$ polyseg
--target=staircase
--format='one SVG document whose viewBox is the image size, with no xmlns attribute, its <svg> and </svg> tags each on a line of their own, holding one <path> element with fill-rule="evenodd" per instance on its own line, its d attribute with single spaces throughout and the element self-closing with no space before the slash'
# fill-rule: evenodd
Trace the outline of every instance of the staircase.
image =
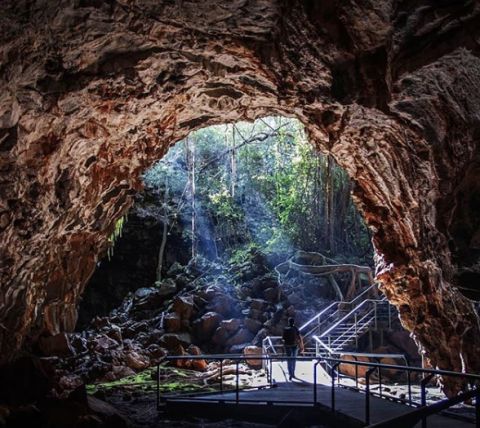
<svg viewBox="0 0 480 428">
<path fill-rule="evenodd" d="M 329 357 L 348 352 L 357 350 L 359 339 L 370 330 L 391 329 L 393 320 L 396 315 L 396 309 L 389 304 L 385 297 L 377 298 L 369 298 L 369 296 L 376 292 L 376 285 L 371 285 L 350 302 L 340 301 L 333 302 L 299 328 L 304 340 L 305 350 L 304 355 L 314 357 Z M 282 337 L 270 336 L 263 340 L 264 353 L 268 354 L 275 353 L 281 353 L 282 343 Z"/>
<path fill-rule="evenodd" d="M 356 351 L 358 347 L 358 342 L 361 337 L 370 330 L 387 329 L 391 329 L 394 310 L 385 298 L 380 299 L 366 299 L 357 304 L 346 313 L 338 315 L 338 319 L 331 325 L 315 334 L 308 335 L 305 340 L 309 345 L 309 352 L 315 346 L 315 356 L 329 356 L 336 355 L 350 351 Z"/>
</svg>

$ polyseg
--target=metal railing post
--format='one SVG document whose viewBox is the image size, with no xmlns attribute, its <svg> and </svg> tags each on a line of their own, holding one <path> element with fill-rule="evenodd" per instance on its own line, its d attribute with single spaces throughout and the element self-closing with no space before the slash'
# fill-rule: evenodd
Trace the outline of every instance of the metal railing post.
<svg viewBox="0 0 480 428">
<path fill-rule="evenodd" d="M 411 373 L 409 369 L 407 369 L 407 376 L 408 390 L 409 404 L 411 407 L 412 403 L 412 396 Z"/>
<path fill-rule="evenodd" d="M 373 372 L 378 368 L 374 367 L 373 367 L 367 371 L 365 375 L 366 387 L 365 409 L 365 422 L 367 425 L 370 424 L 370 377 Z"/>
<path fill-rule="evenodd" d="M 358 364 L 355 364 L 355 381 L 356 387 L 358 390 Z M 357 361 L 358 363 L 358 358 L 355 356 L 353 356 L 353 357 L 356 363 Z"/>
<path fill-rule="evenodd" d="M 223 392 L 223 360 L 220 360 L 220 391 Z"/>
<path fill-rule="evenodd" d="M 355 343 L 355 348 L 358 352 L 358 343 L 357 324 L 358 320 L 357 317 L 357 313 L 355 313 L 354 316 L 354 323 Z"/>
<path fill-rule="evenodd" d="M 379 365 L 378 369 L 378 373 L 379 391 L 379 395 L 381 399 L 382 397 L 382 381 L 381 368 Z M 381 364 L 380 359 L 376 359 L 377 363 L 380 364 Z"/>
<path fill-rule="evenodd" d="M 392 326 L 391 313 L 391 305 L 390 303 L 386 303 L 388 304 L 388 326 L 389 330 L 392 330 Z"/>
<path fill-rule="evenodd" d="M 480 387 L 477 387 L 476 390 L 477 392 L 475 396 L 475 424 L 476 428 L 480 428 Z"/>
<path fill-rule="evenodd" d="M 375 330 L 378 330 L 378 322 L 377 307 L 377 303 L 378 302 L 374 301 L 374 316 Z"/>
<path fill-rule="evenodd" d="M 156 385 L 156 389 L 157 411 L 160 407 L 160 364 L 157 364 L 157 368 Z M 478 399 L 477 400 L 478 402 Z"/>
<path fill-rule="evenodd" d="M 236 404 L 239 404 L 239 360 L 236 360 Z"/>
<path fill-rule="evenodd" d="M 270 387 L 273 383 L 273 361 L 272 357 L 270 357 L 269 362 L 270 370 L 269 368 L 270 376 Z"/>
<path fill-rule="evenodd" d="M 318 359 L 317 361 L 314 365 L 314 383 L 313 400 L 313 404 L 314 406 L 317 405 L 317 368 L 320 362 Z"/>
<path fill-rule="evenodd" d="M 335 411 L 335 371 L 340 364 L 340 363 L 336 362 L 338 363 L 333 364 L 331 370 L 331 409 L 334 414 Z"/>
<path fill-rule="evenodd" d="M 424 407 L 426 406 L 426 386 L 429 381 L 435 376 L 434 374 L 430 374 L 421 380 L 421 406 Z M 427 421 L 426 416 L 422 417 L 422 428 L 427 428 Z"/>
</svg>

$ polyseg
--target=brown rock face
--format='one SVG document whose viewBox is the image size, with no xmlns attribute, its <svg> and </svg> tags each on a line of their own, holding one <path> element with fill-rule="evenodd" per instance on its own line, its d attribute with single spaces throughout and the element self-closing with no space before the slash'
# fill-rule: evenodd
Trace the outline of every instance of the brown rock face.
<svg viewBox="0 0 480 428">
<path fill-rule="evenodd" d="M 5 0 L 0 19 L 0 164 L 1 172 L 0 203 L 1 280 L 0 301 L 0 356 L 3 362 L 44 331 L 54 335 L 74 327 L 78 301 L 113 228 L 115 219 L 128 209 L 134 192 L 140 187 L 139 174 L 189 132 L 208 125 L 275 114 L 297 117 L 304 123 L 316 148 L 332 154 L 353 179 L 355 199 L 372 231 L 377 255 L 377 275 L 388 298 L 399 308 L 403 324 L 414 335 L 433 365 L 456 370 L 480 371 L 480 328 L 472 306 L 454 286 L 457 251 L 470 251 L 456 236 L 455 215 L 461 182 L 478 179 L 478 168 L 470 167 L 479 154 L 480 118 L 479 2 L 461 2 L 339 1 L 276 0 L 179 2 L 153 1 L 80 2 L 71 0 L 61 2 Z M 478 212 L 470 213 L 472 233 L 478 233 Z"/>
</svg>

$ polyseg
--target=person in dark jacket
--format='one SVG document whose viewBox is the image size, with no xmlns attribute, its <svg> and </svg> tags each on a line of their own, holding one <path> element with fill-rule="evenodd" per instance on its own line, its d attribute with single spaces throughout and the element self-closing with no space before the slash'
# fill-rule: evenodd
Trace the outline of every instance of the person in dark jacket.
<svg viewBox="0 0 480 428">
<path fill-rule="evenodd" d="M 285 350 L 286 357 L 297 357 L 299 349 L 303 353 L 303 340 L 298 328 L 295 326 L 295 322 L 293 318 L 288 318 L 288 326 L 284 328 L 283 334 L 283 338 Z M 293 359 L 288 359 L 287 363 L 289 376 L 289 380 L 292 380 L 295 376 L 296 359 L 292 358 Z"/>
</svg>

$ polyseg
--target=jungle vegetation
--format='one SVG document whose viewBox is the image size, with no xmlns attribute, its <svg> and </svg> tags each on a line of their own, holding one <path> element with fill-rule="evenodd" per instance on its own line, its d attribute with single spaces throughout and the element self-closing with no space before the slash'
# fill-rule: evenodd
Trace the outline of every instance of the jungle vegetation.
<svg viewBox="0 0 480 428">
<path fill-rule="evenodd" d="M 334 161 L 331 156 L 318 153 L 308 139 L 299 120 L 280 117 L 267 117 L 251 123 L 243 122 L 208 127 L 192 133 L 184 140 L 171 147 L 167 155 L 144 174 L 145 187 L 154 191 L 161 202 L 163 226 L 157 273 L 160 280 L 165 248 L 171 228 L 180 223 L 185 237 L 190 243 L 192 259 L 199 255 L 208 258 L 241 258 L 246 251 L 256 248 L 267 254 L 285 258 L 296 250 L 316 251 L 334 258 L 354 258 L 358 263 L 371 264 L 373 251 L 369 232 L 351 198 L 352 184 L 347 175 Z"/>
</svg>

